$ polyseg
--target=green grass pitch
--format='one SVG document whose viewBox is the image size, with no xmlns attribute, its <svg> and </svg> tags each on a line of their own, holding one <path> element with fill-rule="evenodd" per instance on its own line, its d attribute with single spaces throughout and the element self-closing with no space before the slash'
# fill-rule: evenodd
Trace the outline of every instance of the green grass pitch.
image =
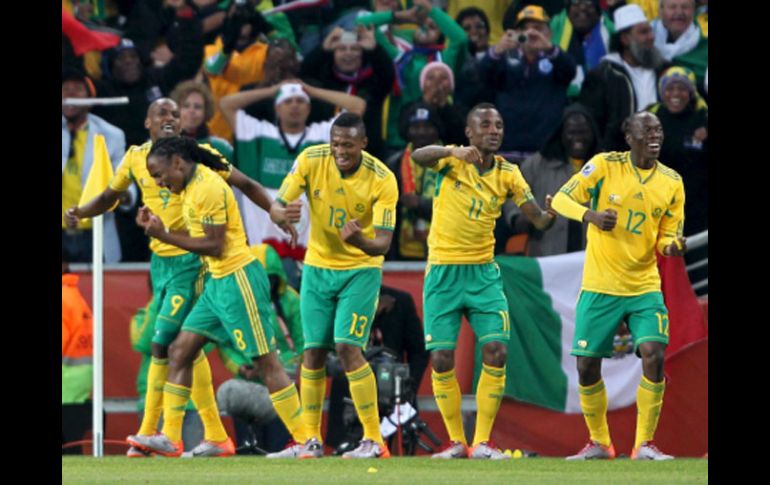
<svg viewBox="0 0 770 485">
<path fill-rule="evenodd" d="M 171 459 L 165 458 L 135 459 L 113 456 L 98 459 L 88 456 L 62 457 L 62 484 L 165 484 L 184 485 L 203 484 L 207 485 L 264 483 L 275 484 L 329 484 L 340 485 L 348 483 L 421 485 L 434 484 L 504 484 L 508 483 L 542 485 L 605 484 L 621 485 L 630 484 L 681 484 L 708 483 L 708 459 L 678 459 L 666 462 L 638 462 L 625 459 L 610 461 L 569 462 L 559 458 L 535 458 L 517 459 L 501 462 L 458 460 L 447 461 L 432 460 L 426 457 L 396 457 L 385 460 L 346 460 L 336 457 L 328 457 L 318 460 L 268 460 L 262 457 L 246 456 L 226 458 Z"/>
</svg>

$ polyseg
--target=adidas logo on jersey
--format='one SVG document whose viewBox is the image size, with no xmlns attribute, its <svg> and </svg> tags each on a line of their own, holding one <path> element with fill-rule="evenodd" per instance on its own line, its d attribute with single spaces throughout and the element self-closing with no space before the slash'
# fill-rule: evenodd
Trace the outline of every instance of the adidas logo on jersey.
<svg viewBox="0 0 770 485">
<path fill-rule="evenodd" d="M 644 200 L 643 193 L 641 192 L 637 192 L 633 197 L 634 199 L 643 200 Z"/>
<path fill-rule="evenodd" d="M 344 189 L 341 187 L 335 190 L 336 195 L 337 194 L 345 195 Z"/>
</svg>

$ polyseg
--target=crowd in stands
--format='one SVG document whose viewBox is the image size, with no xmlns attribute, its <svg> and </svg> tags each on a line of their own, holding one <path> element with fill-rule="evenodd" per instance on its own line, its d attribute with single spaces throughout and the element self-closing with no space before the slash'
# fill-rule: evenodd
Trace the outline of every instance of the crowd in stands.
<svg viewBox="0 0 770 485">
<path fill-rule="evenodd" d="M 648 110 L 659 116 L 665 134 L 660 160 L 683 176 L 686 191 L 685 236 L 708 229 L 708 1 L 704 0 L 334 0 L 297 3 L 289 0 L 63 0 L 62 98 L 129 97 L 127 106 L 62 107 L 62 256 L 67 262 L 90 262 L 90 221 L 84 219 L 76 229 L 65 227 L 64 211 L 78 201 L 91 166 L 94 134 L 104 134 L 113 167 L 117 167 L 128 147 L 148 141 L 147 107 L 160 97 L 171 97 L 179 105 L 182 134 L 214 147 L 239 169 L 265 186 L 273 197 L 297 155 L 310 144 L 328 143 L 330 122 L 343 110 L 363 114 L 368 138 L 368 151 L 386 163 L 397 176 L 400 193 L 396 232 L 387 260 L 426 260 L 436 174 L 412 162 L 411 152 L 426 145 L 467 145 L 464 122 L 469 109 L 481 102 L 493 102 L 505 121 L 501 155 L 519 165 L 540 205 L 598 152 L 628 150 L 620 125 L 632 113 Z M 498 223 L 496 252 L 505 252 L 509 238 L 524 235 L 527 242 L 519 252 L 538 257 L 584 249 L 585 227 L 561 217 L 549 233 L 538 232 L 508 203 Z M 120 206 L 105 219 L 105 255 L 107 262 L 149 261 L 147 238 L 133 220 L 142 201 L 135 187 L 122 197 Z M 308 227 L 300 228 L 300 246 L 290 247 L 283 232 L 271 229 L 266 215 L 237 194 L 250 244 L 271 243 L 286 265 L 288 282 L 297 283 L 296 263 L 303 260 Z"/>
</svg>

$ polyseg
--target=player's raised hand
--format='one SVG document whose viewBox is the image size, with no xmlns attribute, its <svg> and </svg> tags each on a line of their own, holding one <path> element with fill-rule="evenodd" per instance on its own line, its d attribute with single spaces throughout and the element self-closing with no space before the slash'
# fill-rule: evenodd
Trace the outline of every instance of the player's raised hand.
<svg viewBox="0 0 770 485">
<path fill-rule="evenodd" d="M 685 237 L 678 236 L 671 244 L 665 247 L 663 252 L 664 256 L 683 256 L 687 252 L 686 239 Z"/>
<path fill-rule="evenodd" d="M 357 219 L 352 219 L 343 226 L 340 232 L 341 237 L 345 242 L 354 243 L 356 239 L 362 236 L 362 229 Z"/>
<path fill-rule="evenodd" d="M 586 212 L 586 220 L 595 225 L 600 229 L 604 231 L 611 231 L 615 226 L 617 222 L 617 212 L 612 209 L 607 209 L 601 212 L 589 211 Z"/>
<path fill-rule="evenodd" d="M 460 146 L 458 147 L 453 147 L 451 150 L 451 155 L 457 158 L 473 164 L 480 165 L 483 160 L 481 154 L 478 149 L 474 146 Z"/>
</svg>

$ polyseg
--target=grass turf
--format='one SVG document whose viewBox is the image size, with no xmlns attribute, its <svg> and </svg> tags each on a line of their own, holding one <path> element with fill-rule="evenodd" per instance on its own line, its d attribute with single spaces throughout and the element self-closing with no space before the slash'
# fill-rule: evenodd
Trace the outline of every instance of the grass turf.
<svg viewBox="0 0 770 485">
<path fill-rule="evenodd" d="M 317 460 L 268 460 L 261 457 L 243 456 L 220 459 L 169 459 L 163 458 L 139 459 L 111 456 L 99 459 L 87 456 L 62 457 L 62 484 L 110 484 L 114 483 L 191 485 L 196 484 L 217 485 L 224 484 L 281 483 L 340 484 L 346 483 L 389 484 L 404 483 L 408 485 L 510 483 L 550 485 L 610 483 L 614 485 L 659 483 L 674 484 L 708 483 L 708 459 L 678 459 L 666 462 L 639 462 L 623 459 L 608 461 L 568 462 L 560 458 L 539 458 L 519 459 L 501 462 L 458 460 L 432 460 L 426 457 L 401 457 L 384 460 L 344 460 L 335 456 Z"/>
</svg>

